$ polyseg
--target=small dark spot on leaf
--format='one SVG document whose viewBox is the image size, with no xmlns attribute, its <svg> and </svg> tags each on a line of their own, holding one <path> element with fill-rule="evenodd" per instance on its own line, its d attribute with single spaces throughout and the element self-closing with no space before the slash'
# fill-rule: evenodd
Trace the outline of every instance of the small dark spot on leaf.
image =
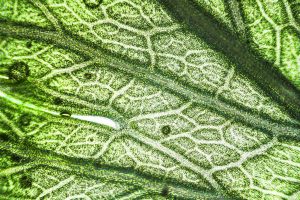
<svg viewBox="0 0 300 200">
<path fill-rule="evenodd" d="M 10 140 L 8 139 L 10 139 L 8 135 L 3 133 L 0 133 L 0 141 L 6 142 Z"/>
<path fill-rule="evenodd" d="M 68 111 L 61 111 L 60 115 L 63 117 L 70 117 L 71 115 L 72 114 Z"/>
<path fill-rule="evenodd" d="M 26 126 L 30 125 L 31 119 L 31 118 L 28 114 L 24 114 L 22 115 L 21 116 L 19 122 L 21 126 Z"/>
<path fill-rule="evenodd" d="M 32 187 L 32 183 L 33 181 L 31 177 L 27 175 L 25 175 L 21 177 L 19 181 L 21 187 L 24 188 L 28 188 Z"/>
<path fill-rule="evenodd" d="M 28 65 L 23 62 L 18 62 L 16 63 L 15 63 L 9 67 L 8 75 L 9 79 L 15 82 L 16 83 L 20 83 L 26 80 L 30 74 L 29 68 Z"/>
<path fill-rule="evenodd" d="M 94 167 L 97 168 L 101 168 L 102 166 L 101 162 L 100 161 L 96 161 L 94 164 Z"/>
<path fill-rule="evenodd" d="M 33 42 L 29 41 L 26 43 L 26 47 L 30 49 L 32 47 L 32 43 Z"/>
<path fill-rule="evenodd" d="M 171 127 L 168 125 L 166 125 L 161 128 L 161 132 L 166 135 L 171 133 Z"/>
<path fill-rule="evenodd" d="M 92 79 L 92 74 L 90 73 L 85 73 L 84 76 L 84 78 L 88 80 Z"/>
<path fill-rule="evenodd" d="M 56 105 L 60 105 L 64 102 L 63 101 L 60 97 L 57 97 L 53 99 L 53 103 Z"/>
<path fill-rule="evenodd" d="M 165 187 L 163 187 L 161 192 L 161 196 L 166 197 L 169 195 L 169 189 L 166 185 Z"/>
<path fill-rule="evenodd" d="M 100 4 L 101 2 L 102 4 L 102 0 L 84 0 L 84 2 L 87 7 L 94 8 L 98 7 Z"/>
<path fill-rule="evenodd" d="M 17 162 L 19 162 L 23 159 L 19 156 L 14 154 L 10 156 L 12 161 Z"/>
<path fill-rule="evenodd" d="M 246 43 L 249 44 L 251 44 L 251 40 L 250 39 L 246 39 Z"/>
</svg>

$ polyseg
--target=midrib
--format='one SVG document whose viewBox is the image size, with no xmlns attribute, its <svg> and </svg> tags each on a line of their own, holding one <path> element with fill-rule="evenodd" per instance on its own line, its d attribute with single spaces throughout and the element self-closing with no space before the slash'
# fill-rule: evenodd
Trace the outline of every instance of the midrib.
<svg viewBox="0 0 300 200">
<path fill-rule="evenodd" d="M 142 63 L 128 59 L 129 61 L 122 60 L 115 55 L 106 50 L 94 45 L 79 41 L 79 37 L 76 38 L 70 35 L 62 35 L 56 32 L 42 29 L 38 27 L 24 26 L 6 22 L 1 22 L 0 31 L 0 35 L 3 35 L 11 37 L 17 37 L 31 39 L 48 43 L 76 52 L 88 58 L 93 59 L 98 63 L 118 70 L 147 81 L 151 84 L 156 85 L 163 89 L 189 100 L 197 104 L 210 109 L 220 114 L 253 127 L 265 130 L 270 133 L 277 136 L 285 136 L 300 137 L 299 133 L 300 131 L 299 122 L 293 123 L 293 122 L 282 124 L 280 122 L 267 118 L 261 116 L 255 113 L 250 113 L 242 109 L 226 103 L 206 94 L 202 94 L 198 89 L 190 87 L 183 83 L 172 81 L 167 77 L 162 75 L 147 68 L 148 63 Z"/>
</svg>

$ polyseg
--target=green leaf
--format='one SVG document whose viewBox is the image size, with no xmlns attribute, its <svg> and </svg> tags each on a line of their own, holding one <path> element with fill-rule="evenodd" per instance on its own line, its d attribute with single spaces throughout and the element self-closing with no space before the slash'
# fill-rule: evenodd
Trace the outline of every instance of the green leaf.
<svg viewBox="0 0 300 200">
<path fill-rule="evenodd" d="M 299 90 L 300 86 L 300 49 L 300 38 L 299 40 L 300 26 L 299 9 L 300 1 L 296 0 L 295 1 L 283 0 L 278 1 L 266 0 L 247 0 L 243 1 L 231 0 L 225 2 L 221 1 L 205 1 L 195 0 L 202 9 L 210 8 L 209 12 L 215 16 L 218 20 L 238 34 L 241 38 L 249 41 L 251 46 L 264 58 L 273 63 L 275 67 L 279 69 Z"/>
<path fill-rule="evenodd" d="M 204 20 L 197 20 L 201 14 L 198 5 L 185 0 L 166 4 L 167 1 L 115 0 L 92 1 L 86 0 L 50 0 L 44 1 L 23 0 L 19 1 L 0 1 L 0 142 L 0 197 L 6 199 L 225 199 L 298 199 L 300 194 L 300 154 L 299 135 L 300 131 L 299 94 L 269 63 L 262 69 L 264 61 L 246 46 L 243 53 L 244 36 L 240 34 L 243 29 L 234 29 L 237 24 L 230 22 L 232 13 L 224 14 L 226 5 L 219 1 L 214 2 L 198 1 L 201 5 L 206 7 Z M 219 25 L 213 16 L 208 15 L 210 6 L 214 7 L 213 14 L 220 19 L 225 16 L 223 23 L 237 31 L 237 37 L 224 27 Z M 203 34 L 196 30 L 202 22 L 206 22 L 200 30 L 204 30 Z M 260 78 L 259 74 L 267 75 L 264 80 Z M 229 51 L 231 47 L 238 54 Z M 212 40 L 225 42 L 218 43 Z"/>
</svg>

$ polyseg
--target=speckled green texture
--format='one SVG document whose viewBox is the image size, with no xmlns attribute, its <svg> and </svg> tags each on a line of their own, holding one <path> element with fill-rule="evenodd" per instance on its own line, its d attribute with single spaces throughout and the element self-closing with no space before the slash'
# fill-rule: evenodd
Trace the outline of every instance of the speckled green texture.
<svg viewBox="0 0 300 200">
<path fill-rule="evenodd" d="M 299 16 L 300 0 L 242 0 L 244 1 L 230 0 L 223 2 L 207 1 L 195 0 L 198 4 L 200 8 L 206 10 L 211 6 L 209 11 L 215 18 L 242 37 L 249 41 L 251 46 L 264 58 L 275 64 L 273 66 L 277 68 L 300 90 L 300 40 L 299 36 L 300 32 L 300 14 Z M 240 6 L 231 8 L 232 3 Z"/>
<path fill-rule="evenodd" d="M 223 54 L 215 50 L 205 39 L 198 37 L 187 28 L 175 20 L 159 2 L 150 0 L 64 0 L 10 0 L 0 2 L 0 176 L 0 199 L 196 199 L 300 199 L 300 147 L 299 143 L 300 119 L 291 117 L 286 106 L 269 97 L 257 81 L 252 80 L 252 76 L 238 72 L 239 67 Z M 216 8 L 213 12 L 217 17 L 229 23 L 223 2 L 198 1 L 209 11 L 211 6 Z M 282 47 L 281 59 L 293 64 L 291 52 L 298 53 Z M 282 32 L 282 37 L 291 42 L 299 37 L 293 32 Z"/>
<path fill-rule="evenodd" d="M 225 24 L 232 29 L 232 23 L 230 17 L 230 13 L 228 9 L 227 11 L 227 6 L 228 2 L 225 1 L 227 0 L 194 0 L 197 4 L 203 8 L 206 12 L 211 13 L 214 17 L 220 21 Z"/>
</svg>

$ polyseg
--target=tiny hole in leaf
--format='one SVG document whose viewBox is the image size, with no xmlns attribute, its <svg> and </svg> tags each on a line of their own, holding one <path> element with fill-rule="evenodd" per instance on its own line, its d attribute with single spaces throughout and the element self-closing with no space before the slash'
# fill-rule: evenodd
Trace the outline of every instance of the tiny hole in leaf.
<svg viewBox="0 0 300 200">
<path fill-rule="evenodd" d="M 28 65 L 22 62 L 18 62 L 16 63 L 15 63 L 9 67 L 8 75 L 9 79 L 15 82 L 16 83 L 20 83 L 26 80 L 28 77 L 30 73 Z"/>
<path fill-rule="evenodd" d="M 98 7 L 100 4 L 101 2 L 102 4 L 102 0 L 84 0 L 84 2 L 87 7 L 94 8 Z"/>
<path fill-rule="evenodd" d="M 23 159 L 19 156 L 14 154 L 10 156 L 12 161 L 17 162 L 19 162 Z"/>
<path fill-rule="evenodd" d="M 53 101 L 55 105 L 60 105 L 64 102 L 63 101 L 60 97 L 56 97 L 56 99 L 55 97 Z"/>
<path fill-rule="evenodd" d="M 70 117 L 71 115 L 72 114 L 68 111 L 61 111 L 60 115 L 63 117 Z"/>
<path fill-rule="evenodd" d="M 84 76 L 84 78 L 88 80 L 92 79 L 92 74 L 90 73 L 85 73 Z"/>
<path fill-rule="evenodd" d="M 21 115 L 20 120 L 21 121 L 19 121 L 21 126 L 26 126 L 30 125 L 31 119 L 31 117 L 29 115 L 25 114 L 23 115 Z"/>
<path fill-rule="evenodd" d="M 20 181 L 20 186 L 23 188 L 28 188 L 32 187 L 32 178 L 27 175 L 25 175 L 21 177 L 19 181 Z"/>
<path fill-rule="evenodd" d="M 5 142 L 9 141 L 9 136 L 7 134 L 1 133 L 0 134 L 0 141 L 4 141 Z"/>
<path fill-rule="evenodd" d="M 96 161 L 94 164 L 94 167 L 97 168 L 101 168 L 102 166 L 101 162 L 100 161 Z"/>
<path fill-rule="evenodd" d="M 168 125 L 166 125 L 161 128 L 161 132 L 165 135 L 167 135 L 171 133 L 171 127 Z"/>
<path fill-rule="evenodd" d="M 161 194 L 163 197 L 167 197 L 169 194 L 169 188 L 166 186 L 162 188 Z"/>
<path fill-rule="evenodd" d="M 33 42 L 29 41 L 26 43 L 26 46 L 29 50 L 32 46 L 32 43 Z"/>
</svg>

